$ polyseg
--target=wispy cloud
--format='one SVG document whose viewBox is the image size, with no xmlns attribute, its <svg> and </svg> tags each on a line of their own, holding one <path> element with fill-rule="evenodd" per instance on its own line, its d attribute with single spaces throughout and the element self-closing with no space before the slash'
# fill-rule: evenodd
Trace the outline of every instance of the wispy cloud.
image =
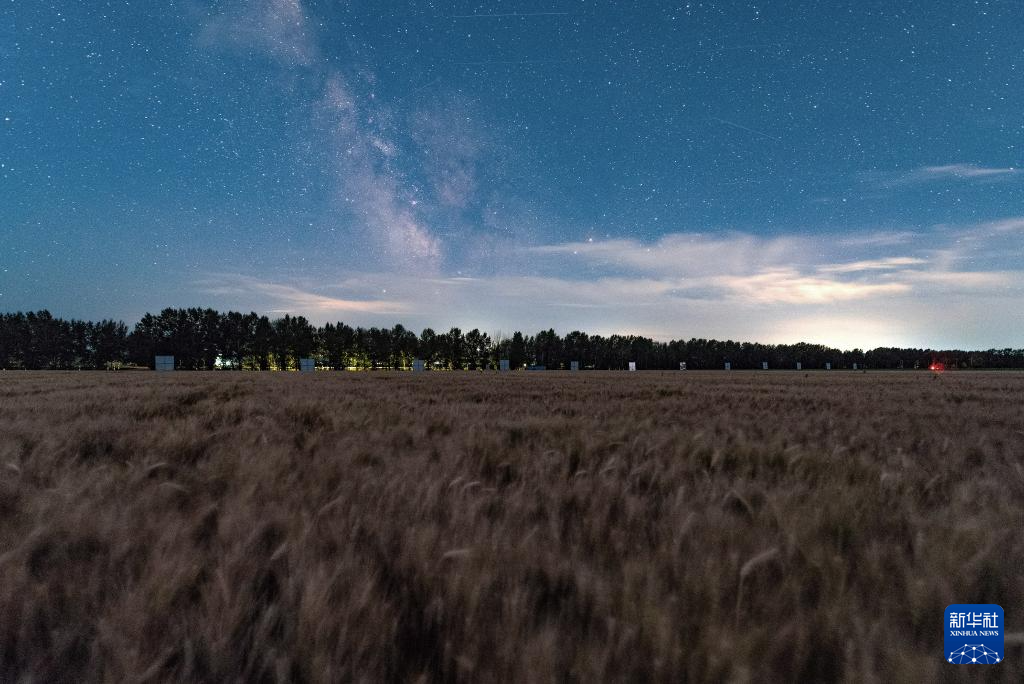
<svg viewBox="0 0 1024 684">
<path fill-rule="evenodd" d="M 1024 233 L 1024 217 L 1016 217 L 982 224 L 981 230 L 989 230 L 996 233 L 1015 233 L 1017 232 Z"/>
<path fill-rule="evenodd" d="M 408 307 L 399 301 L 349 299 L 323 295 L 298 286 L 267 281 L 256 277 L 237 274 L 216 274 L 200 281 L 199 288 L 204 292 L 235 300 L 252 301 L 250 305 L 241 308 L 257 308 L 268 313 L 300 313 L 319 317 L 343 314 L 400 314 L 408 312 Z"/>
<path fill-rule="evenodd" d="M 1003 167 L 985 166 L 968 163 L 953 163 L 949 164 L 924 166 L 908 171 L 869 174 L 865 179 L 883 188 L 889 188 L 933 182 L 950 181 L 965 181 L 988 182 L 1006 180 L 1022 175 L 1022 170 L 1015 167 Z"/>
<path fill-rule="evenodd" d="M 968 178 L 982 178 L 996 176 L 1017 174 L 1021 171 L 1013 167 L 985 167 L 973 164 L 949 164 L 945 165 L 924 167 L 914 173 L 923 178 L 941 178 L 945 177 Z"/>
<path fill-rule="evenodd" d="M 887 295 L 906 293 L 912 288 L 905 282 L 869 283 L 857 281 L 850 282 L 826 277 L 806 275 L 791 268 L 767 271 L 748 276 L 723 276 L 714 280 L 728 290 L 731 300 L 769 304 L 823 304 L 875 298 Z"/>
<path fill-rule="evenodd" d="M 914 257 L 884 257 L 884 258 L 818 266 L 817 270 L 822 273 L 853 273 L 866 271 L 893 270 L 901 267 L 921 265 L 927 263 L 925 259 Z"/>
<path fill-rule="evenodd" d="M 199 36 L 200 43 L 207 47 L 260 52 L 294 66 L 309 66 L 319 58 L 316 41 L 311 31 L 305 10 L 299 0 L 247 0 L 229 5 L 222 13 L 211 18 L 202 26 Z"/>
<path fill-rule="evenodd" d="M 909 271 L 900 273 L 898 277 L 908 284 L 918 288 L 924 296 L 934 296 L 939 293 L 978 291 L 994 292 L 1022 284 L 1021 273 L 1001 271 L 942 271 Z"/>
<path fill-rule="evenodd" d="M 920 233 L 916 231 L 904 230 L 897 231 L 877 231 L 865 233 L 858 233 L 837 239 L 837 244 L 846 247 L 874 248 L 904 246 L 920 238 Z"/>
<path fill-rule="evenodd" d="M 903 240 L 837 240 L 797 234 L 776 238 L 766 238 L 740 233 L 713 236 L 705 234 L 670 234 L 650 243 L 624 239 L 564 243 L 527 248 L 526 253 L 555 260 L 542 266 L 595 276 L 612 274 L 646 284 L 649 294 L 676 298 L 701 299 L 737 305 L 753 304 L 799 306 L 857 301 L 880 302 L 902 295 L 932 296 L 941 290 L 944 294 L 1006 288 L 1019 281 L 1020 272 L 1005 270 L 978 246 L 994 244 L 989 235 L 1003 236 L 999 246 L 1003 252 L 1012 247 L 1018 229 L 1024 227 L 1024 219 L 1014 218 L 958 228 L 938 227 L 929 240 L 914 243 Z M 851 254 L 870 257 L 852 260 L 840 258 Z"/>
<path fill-rule="evenodd" d="M 540 255 L 559 255 L 583 260 L 598 267 L 689 277 L 719 274 L 723 272 L 746 273 L 756 269 L 788 264 L 810 258 L 814 247 L 809 241 L 793 237 L 765 238 L 743 233 L 731 233 L 716 235 L 696 233 L 679 233 L 666 235 L 648 244 L 629 239 L 592 240 L 532 247 L 526 251 Z"/>
<path fill-rule="evenodd" d="M 795 304 L 835 302 L 869 298 L 907 291 L 910 286 L 901 282 L 869 282 L 844 280 L 841 276 L 865 271 L 890 270 L 925 263 L 922 258 L 898 257 L 838 264 L 811 265 L 801 269 L 793 264 L 811 260 L 812 247 L 797 237 L 766 239 L 738 233 L 726 238 L 676 235 L 667 236 L 650 245 L 630 240 L 617 240 L 542 246 L 529 251 L 593 260 L 599 265 L 628 266 L 639 280 L 648 284 L 648 294 L 656 290 L 650 286 L 656 282 L 658 293 L 687 298 L 715 299 L 720 301 Z"/>
</svg>

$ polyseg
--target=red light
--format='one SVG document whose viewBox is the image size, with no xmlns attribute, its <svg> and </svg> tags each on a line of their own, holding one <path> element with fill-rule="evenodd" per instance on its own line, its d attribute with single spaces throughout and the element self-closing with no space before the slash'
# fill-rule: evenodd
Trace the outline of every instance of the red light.
<svg viewBox="0 0 1024 684">
<path fill-rule="evenodd" d="M 929 367 L 930 370 L 940 372 L 945 370 L 945 367 L 943 363 L 933 362 Z"/>
</svg>

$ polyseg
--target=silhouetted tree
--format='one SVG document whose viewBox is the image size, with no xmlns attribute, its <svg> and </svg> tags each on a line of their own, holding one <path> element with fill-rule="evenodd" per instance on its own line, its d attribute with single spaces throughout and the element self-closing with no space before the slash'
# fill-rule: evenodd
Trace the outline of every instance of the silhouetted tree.
<svg viewBox="0 0 1024 684">
<path fill-rule="evenodd" d="M 1024 349 L 940 350 L 880 347 L 872 350 L 841 350 L 813 344 L 772 345 L 698 338 L 661 342 L 640 336 L 599 336 L 573 330 L 562 339 L 552 328 L 528 337 L 518 330 L 509 338 L 492 339 L 477 328 L 465 334 L 457 327 L 440 336 L 427 327 L 418 338 L 399 323 L 391 328 L 353 328 L 341 322 L 316 328 L 303 317 L 287 315 L 273 321 L 264 316 L 199 308 L 180 309 L 166 308 L 157 314 L 145 313 L 130 332 L 123 322 L 107 320 L 93 322 L 55 318 L 49 311 L 0 313 L 0 369 L 101 369 L 131 363 L 152 367 L 155 355 L 174 355 L 178 369 L 211 369 L 219 365 L 267 370 L 273 363 L 283 369 L 295 367 L 299 358 L 313 357 L 332 368 L 407 367 L 414 356 L 452 368 L 482 368 L 495 365 L 498 359 L 508 358 L 513 369 L 529 363 L 553 368 L 568 368 L 569 361 L 580 361 L 584 368 L 623 369 L 629 361 L 636 361 L 638 368 L 675 369 L 682 360 L 692 369 L 720 369 L 728 359 L 736 369 L 757 368 L 766 360 L 772 368 L 794 368 L 798 361 L 808 370 L 832 363 L 834 368 L 850 368 L 855 363 L 864 368 L 927 368 L 936 361 L 948 368 L 1024 368 Z"/>
<path fill-rule="evenodd" d="M 420 335 L 417 346 L 417 353 L 419 358 L 423 359 L 428 367 L 432 367 L 437 358 L 439 350 L 438 347 L 439 342 L 438 337 L 434 330 L 430 328 L 425 328 Z"/>
<path fill-rule="evenodd" d="M 510 368 L 515 369 L 521 368 L 527 363 L 526 344 L 525 339 L 521 332 L 515 331 L 512 337 L 509 346 L 509 356 Z"/>
<path fill-rule="evenodd" d="M 461 330 L 457 327 L 453 327 L 441 337 L 442 360 L 449 369 L 462 369 L 463 365 L 465 349 L 465 339 Z"/>
<path fill-rule="evenodd" d="M 274 328 L 267 316 L 260 316 L 255 320 L 248 323 L 253 332 L 253 338 L 251 351 L 256 367 L 260 370 L 269 370 L 271 363 L 271 358 L 274 347 Z"/>
<path fill-rule="evenodd" d="M 391 367 L 396 368 L 401 368 L 408 367 L 415 356 L 417 347 L 418 340 L 416 336 L 413 332 L 406 329 L 400 324 L 396 324 L 392 329 L 390 334 L 391 342 L 391 352 L 392 356 Z"/>
<path fill-rule="evenodd" d="M 476 328 L 465 334 L 464 343 L 464 360 L 470 370 L 474 370 L 486 367 L 490 349 L 490 337 Z"/>
</svg>

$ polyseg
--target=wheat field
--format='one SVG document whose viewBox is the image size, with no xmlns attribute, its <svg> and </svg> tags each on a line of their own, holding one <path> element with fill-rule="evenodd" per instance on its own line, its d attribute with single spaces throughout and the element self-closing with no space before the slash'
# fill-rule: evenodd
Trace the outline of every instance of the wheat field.
<svg viewBox="0 0 1024 684">
<path fill-rule="evenodd" d="M 0 681 L 388 682 L 803 681 L 821 682 L 1020 681 L 1024 676 L 1024 373 L 842 373 L 844 372 L 318 373 L 0 373 Z M 1008 653 L 997 666 L 953 666 L 942 660 L 943 610 L 950 603 L 998 603 L 1005 609 Z"/>
</svg>

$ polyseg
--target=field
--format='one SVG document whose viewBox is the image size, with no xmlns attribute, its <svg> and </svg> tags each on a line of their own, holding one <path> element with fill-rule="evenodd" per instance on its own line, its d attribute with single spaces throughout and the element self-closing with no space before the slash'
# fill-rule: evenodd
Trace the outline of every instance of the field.
<svg viewBox="0 0 1024 684">
<path fill-rule="evenodd" d="M 397 681 L 536 682 L 575 681 L 1022 681 L 1024 666 L 1024 373 L 880 373 L 773 372 L 497 373 L 0 373 L 0 681 Z M 995 666 L 953 666 L 942 660 L 943 610 L 948 603 L 999 603 L 1007 614 L 1007 661 Z"/>
</svg>

